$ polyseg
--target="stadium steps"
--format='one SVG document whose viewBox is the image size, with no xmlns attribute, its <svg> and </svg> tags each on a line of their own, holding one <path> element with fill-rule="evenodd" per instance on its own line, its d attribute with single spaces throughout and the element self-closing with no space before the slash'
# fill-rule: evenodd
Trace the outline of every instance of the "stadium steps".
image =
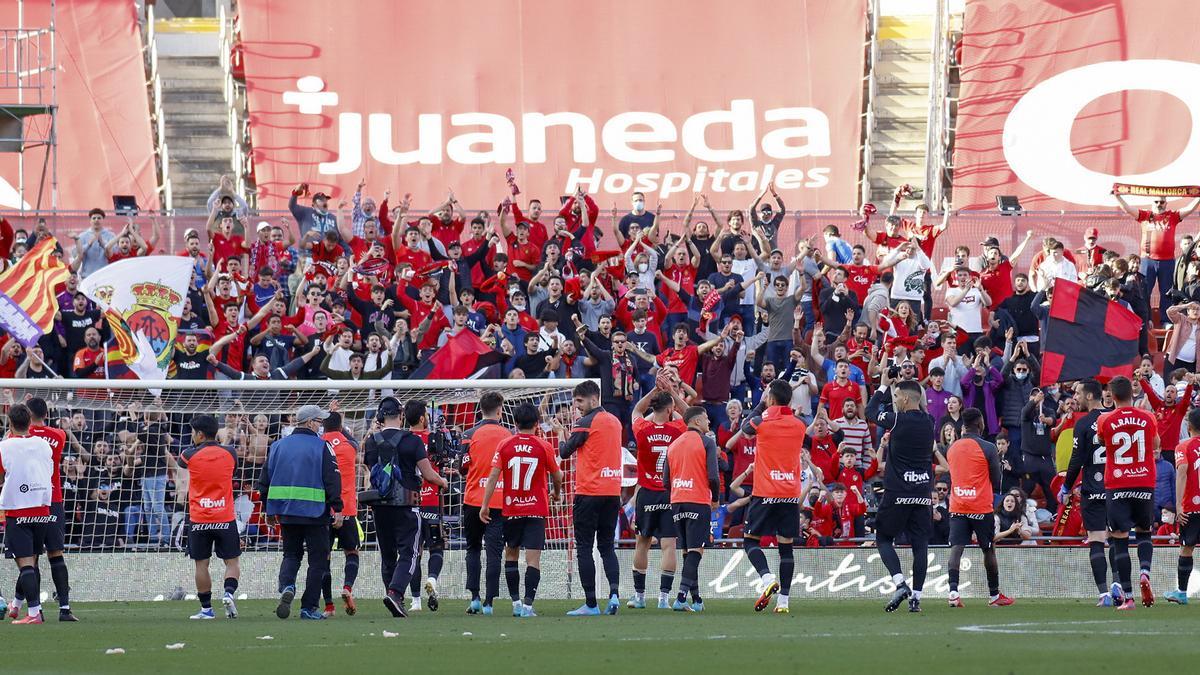
<svg viewBox="0 0 1200 675">
<path fill-rule="evenodd" d="M 159 58 L 162 87 L 162 104 L 166 141 L 170 150 L 169 176 L 172 182 L 173 204 L 174 208 L 203 208 L 209 195 L 217 185 L 220 175 L 230 171 L 232 156 L 232 140 L 228 135 L 227 121 L 228 109 L 223 95 L 224 77 L 217 57 L 173 56 Z"/>
<path fill-rule="evenodd" d="M 880 57 L 875 69 L 877 87 L 875 103 L 876 127 L 870 140 L 873 152 L 873 161 L 868 174 L 871 201 L 886 209 L 896 188 L 907 183 L 919 188 L 923 187 L 925 178 L 925 156 L 931 53 L 932 16 L 882 15 L 878 34 Z"/>
</svg>

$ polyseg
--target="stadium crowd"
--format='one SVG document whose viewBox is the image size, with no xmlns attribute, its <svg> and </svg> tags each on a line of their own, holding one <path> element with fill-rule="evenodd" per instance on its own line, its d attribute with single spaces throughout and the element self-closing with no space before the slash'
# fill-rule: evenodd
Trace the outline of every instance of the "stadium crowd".
<svg viewBox="0 0 1200 675">
<path fill-rule="evenodd" d="M 391 379 L 428 376 L 429 355 L 456 347 L 460 332 L 491 349 L 475 363 L 497 378 L 597 378 L 603 407 L 625 423 L 627 445 L 633 443 L 632 421 L 656 387 L 670 386 L 706 409 L 720 449 L 723 496 L 719 536 L 740 537 L 742 508 L 754 480 L 755 438 L 739 432 L 772 380 L 782 379 L 793 388 L 791 407 L 809 428 L 802 442 L 806 485 L 801 546 L 855 545 L 871 535 L 882 435 L 865 416 L 865 404 L 881 381 L 919 380 L 943 450 L 963 432 L 963 410 L 978 408 L 1002 454 L 1003 480 L 995 537 L 1002 544 L 1035 544 L 1058 510 L 1058 441 L 1081 414 L 1067 384 L 1038 387 L 1042 343 L 1055 279 L 1076 280 L 1123 304 L 1144 320 L 1135 399 L 1160 419 L 1162 456 L 1155 500 L 1168 535 L 1176 506 L 1173 454 L 1194 395 L 1200 322 L 1200 285 L 1191 236 L 1176 231 L 1195 203 L 1180 213 L 1160 199 L 1151 210 L 1126 210 L 1144 226 L 1141 251 L 1109 251 L 1096 228 L 1003 249 L 995 238 L 955 249 L 949 266 L 935 266 L 935 250 L 950 217 L 934 218 L 925 204 L 903 211 L 900 191 L 880 229 L 867 216 L 850 232 L 832 225 L 784 250 L 778 242 L 788 211 L 770 184 L 747 208 L 718 211 L 699 194 L 681 223 L 663 219 L 635 192 L 628 211 L 607 213 L 587 194 L 570 195 L 555 211 L 534 198 L 518 204 L 516 186 L 496 210 L 468 213 L 451 192 L 430 212 L 413 212 L 410 195 L 371 197 L 360 183 L 348 204 L 297 185 L 290 200 L 291 220 L 261 221 L 225 181 L 212 193 L 206 231 L 187 230 L 180 252 L 160 250 L 158 224 L 113 226 L 105 211 L 94 209 L 89 228 L 62 242 L 60 253 L 73 273 L 60 293 L 56 329 L 28 351 L 6 335 L 0 338 L 0 378 L 106 378 L 107 326 L 98 308 L 78 288 L 79 280 L 118 259 L 164 253 L 190 257 L 196 271 L 185 303 L 171 377 L 188 380 Z M 186 473 L 174 462 L 187 442 L 184 424 L 157 406 L 134 402 L 101 414 L 87 405 L 62 410 L 55 423 L 69 433 L 62 469 L 69 545 L 95 549 L 175 545 L 186 510 Z M 238 522 L 246 541 L 270 540 L 253 484 L 271 443 L 290 429 L 288 418 L 263 410 L 225 415 L 219 441 L 236 449 L 239 460 Z M 948 540 L 948 479 L 942 478 L 933 495 L 935 543 Z M 50 233 L 43 221 L 32 232 L 16 231 L 11 263 Z M 1011 264 L 1027 246 L 1041 246 L 1027 270 Z M 1161 350 L 1157 344 L 1156 324 L 1171 329 Z M 1187 269 L 1176 289 L 1177 257 Z"/>
</svg>

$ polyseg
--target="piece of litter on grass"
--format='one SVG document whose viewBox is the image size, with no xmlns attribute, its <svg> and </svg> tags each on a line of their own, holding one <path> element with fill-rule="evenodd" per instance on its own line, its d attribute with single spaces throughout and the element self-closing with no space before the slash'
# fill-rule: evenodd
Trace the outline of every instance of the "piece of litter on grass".
<svg viewBox="0 0 1200 675">
<path fill-rule="evenodd" d="M 164 595 L 160 594 L 157 594 L 153 599 L 154 602 L 164 601 L 165 599 Z"/>
<path fill-rule="evenodd" d="M 400 633 L 392 632 L 384 630 L 381 635 L 385 638 L 392 638 L 397 637 Z"/>
<path fill-rule="evenodd" d="M 373 632 L 372 632 L 367 635 L 371 636 L 375 636 L 377 634 Z"/>
<path fill-rule="evenodd" d="M 262 640 L 271 640 L 275 639 L 273 637 L 269 635 L 264 635 L 266 636 L 260 636 L 255 639 Z"/>
<path fill-rule="evenodd" d="M 502 633 L 498 636 L 502 638 L 504 638 L 508 636 L 504 633 Z"/>
<path fill-rule="evenodd" d="M 473 636 L 473 633 L 468 631 L 461 634 L 465 637 L 468 637 Z"/>
<path fill-rule="evenodd" d="M 165 648 L 169 650 L 179 650 L 185 648 L 185 643 L 173 643 L 171 644 L 165 645 Z"/>
<path fill-rule="evenodd" d="M 116 655 L 125 654 L 125 650 L 122 648 L 111 648 L 106 650 L 106 655 Z"/>
</svg>

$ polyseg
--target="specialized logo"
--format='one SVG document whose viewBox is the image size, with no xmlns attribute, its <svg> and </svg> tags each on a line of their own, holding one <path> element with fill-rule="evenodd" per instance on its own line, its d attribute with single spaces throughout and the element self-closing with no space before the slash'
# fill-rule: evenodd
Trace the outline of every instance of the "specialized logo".
<svg viewBox="0 0 1200 675">
<path fill-rule="evenodd" d="M 449 114 L 449 129 L 442 113 L 421 113 L 416 116 L 416 139 L 394 139 L 397 124 L 390 112 L 337 112 L 338 159 L 318 164 L 320 174 L 337 175 L 359 172 L 364 162 L 364 135 L 370 159 L 386 165 L 481 165 L 546 164 L 549 140 L 561 127 L 570 131 L 572 163 L 592 165 L 601 162 L 636 165 L 672 163 L 681 153 L 698 162 L 724 163 L 765 159 L 782 160 L 832 156 L 829 117 L 821 110 L 809 107 L 783 107 L 757 111 L 752 99 L 731 99 L 728 108 L 696 112 L 680 123 L 656 111 L 626 111 L 601 121 L 574 111 L 526 112 L 517 121 L 499 113 L 467 112 Z M 715 192 L 756 192 L 773 180 L 781 189 L 820 188 L 830 183 L 830 167 L 777 169 L 769 160 L 758 170 L 732 172 L 699 164 L 695 172 L 606 173 L 604 169 L 571 167 L 561 193 L 572 193 L 582 186 L 592 193 L 657 192 L 660 198 L 691 190 Z M 281 93 L 282 104 L 294 107 L 303 115 L 324 116 L 340 102 L 339 94 L 327 90 L 323 78 L 310 75 L 296 79 L 296 90 Z M 720 134 L 731 139 L 726 147 L 712 147 L 707 138 Z"/>
</svg>

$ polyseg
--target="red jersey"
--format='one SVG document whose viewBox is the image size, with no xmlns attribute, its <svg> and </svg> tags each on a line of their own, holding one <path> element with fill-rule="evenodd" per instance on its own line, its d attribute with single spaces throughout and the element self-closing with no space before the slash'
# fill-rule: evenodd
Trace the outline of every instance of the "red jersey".
<svg viewBox="0 0 1200 675">
<path fill-rule="evenodd" d="M 852 265 L 842 265 L 846 275 L 846 286 L 856 297 L 860 306 L 864 303 L 870 286 L 877 280 L 880 275 L 878 266 L 872 265 Z"/>
<path fill-rule="evenodd" d="M 286 245 L 282 242 L 270 241 L 264 242 L 256 240 L 250 247 L 248 259 L 248 268 L 251 272 L 256 274 L 261 268 L 265 267 L 269 269 L 278 277 L 281 270 L 281 264 L 286 255 Z"/>
<path fill-rule="evenodd" d="M 1157 215 L 1149 210 L 1138 210 L 1137 221 L 1143 225 L 1141 241 L 1142 253 L 1152 260 L 1171 260 L 1176 257 L 1175 246 L 1175 230 L 1181 221 L 1179 212 L 1169 210 Z"/>
<path fill-rule="evenodd" d="M 227 335 L 237 333 L 236 337 L 232 339 L 225 348 L 224 354 L 217 357 L 233 369 L 242 370 L 243 366 L 243 357 L 245 349 L 245 331 L 242 325 L 233 326 L 222 318 L 214 329 L 214 341 Z"/>
<path fill-rule="evenodd" d="M 1131 407 L 1122 407 L 1100 416 L 1097 421 L 1097 434 L 1104 444 L 1106 452 L 1104 485 L 1106 489 L 1154 489 L 1156 474 L 1155 460 L 1158 433 L 1156 421 L 1153 414 L 1145 410 Z"/>
<path fill-rule="evenodd" d="M 667 456 L 667 451 L 672 442 L 686 432 L 686 425 L 680 420 L 672 420 L 662 425 L 645 418 L 633 419 L 632 427 L 636 444 L 638 479 L 638 485 L 642 488 L 659 491 L 664 491 L 663 476 L 663 469 Z"/>
<path fill-rule="evenodd" d="M 44 439 L 50 445 L 52 452 L 53 469 L 52 476 L 52 504 L 63 503 L 61 479 L 61 462 L 66 443 L 66 433 L 63 429 L 40 425 L 31 425 L 29 429 L 29 435 L 35 437 Z"/>
<path fill-rule="evenodd" d="M 699 356 L 697 345 L 688 344 L 683 349 L 670 348 L 663 351 L 656 357 L 660 366 L 674 365 L 678 371 L 681 381 L 691 386 L 694 384 Z"/>
<path fill-rule="evenodd" d="M 557 459 L 549 444 L 536 436 L 525 433 L 518 433 L 502 442 L 492 459 L 492 468 L 500 468 L 505 482 L 502 514 L 506 517 L 540 517 L 545 518 L 549 516 L 549 499 L 547 483 L 547 475 L 558 471 Z"/>
<path fill-rule="evenodd" d="M 429 218 L 433 224 L 432 236 L 440 241 L 445 247 L 449 247 L 451 243 L 458 241 L 464 228 L 464 221 L 460 218 L 452 216 L 451 220 L 448 223 L 444 222 L 437 216 L 430 214 Z"/>
<path fill-rule="evenodd" d="M 235 520 L 234 501 L 232 485 L 237 458 L 234 450 L 215 443 L 207 443 L 201 446 L 188 448 L 180 454 L 178 463 L 189 471 L 188 498 L 188 518 L 193 523 L 227 523 Z"/>
<path fill-rule="evenodd" d="M 845 400 L 851 400 L 861 403 L 865 403 L 861 399 L 859 386 L 848 379 L 845 384 L 839 384 L 836 379 L 830 381 L 822 388 L 819 399 L 821 404 L 828 404 L 831 419 L 841 416 Z"/>
<path fill-rule="evenodd" d="M 876 256 L 880 260 L 887 256 L 890 252 L 907 242 L 906 238 L 902 236 L 888 236 L 885 231 L 877 231 L 872 242 L 878 245 Z M 902 232 L 902 228 L 897 231 Z"/>
<path fill-rule="evenodd" d="M 682 291 L 689 295 L 695 295 L 694 287 L 697 268 L 691 265 L 683 266 L 672 264 L 663 272 L 667 277 L 679 285 Z M 671 314 L 679 314 L 688 312 L 688 308 L 676 291 L 664 284 L 660 286 L 660 291 L 667 300 L 667 311 Z"/>
<path fill-rule="evenodd" d="M 1185 513 L 1200 513 L 1200 438 L 1194 437 L 1186 440 L 1179 444 L 1175 451 L 1175 464 L 1178 472 L 1183 472 L 1187 476 L 1183 495 L 1177 497 L 1178 502 Z"/>
<path fill-rule="evenodd" d="M 343 504 L 342 516 L 349 517 L 356 517 L 358 504 L 357 476 L 358 450 L 352 442 L 340 431 L 325 433 L 322 438 L 332 447 L 341 478 L 341 493 Z"/>
<path fill-rule="evenodd" d="M 993 269 L 985 269 L 979 274 L 980 285 L 992 301 L 989 309 L 994 311 L 1003 301 L 1014 294 L 1013 281 L 1013 268 L 1011 262 L 1005 258 Z"/>
<path fill-rule="evenodd" d="M 757 452 L 757 436 L 750 436 L 742 435 L 729 451 L 733 459 L 732 472 L 734 477 L 741 475 L 755 460 Z M 742 483 L 747 488 L 752 488 L 754 476 L 751 472 Z"/>
<path fill-rule="evenodd" d="M 223 271 L 225 268 L 225 261 L 232 257 L 240 257 L 245 250 L 244 238 L 238 235 L 232 235 L 228 237 L 219 232 L 211 234 L 210 240 L 212 249 L 212 256 L 216 268 Z"/>
<path fill-rule="evenodd" d="M 509 246 L 509 254 L 511 262 L 520 261 L 530 265 L 537 266 L 541 258 L 541 249 L 528 240 L 525 244 L 515 243 Z M 533 270 L 513 264 L 509 264 L 513 274 L 523 281 L 528 282 L 532 278 Z"/>
</svg>

